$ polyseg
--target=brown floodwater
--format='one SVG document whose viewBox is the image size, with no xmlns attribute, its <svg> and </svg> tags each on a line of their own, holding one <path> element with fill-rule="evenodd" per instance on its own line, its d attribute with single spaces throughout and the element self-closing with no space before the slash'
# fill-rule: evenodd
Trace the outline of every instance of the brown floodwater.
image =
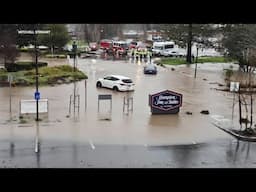
<svg viewBox="0 0 256 192">
<path fill-rule="evenodd" d="M 41 98 L 45 98 L 49 99 L 49 110 L 48 117 L 39 122 L 39 136 L 41 140 L 53 140 L 72 141 L 99 144 L 126 144 L 159 145 L 186 144 L 205 142 L 219 138 L 228 138 L 229 136 L 214 126 L 212 123 L 217 120 L 213 118 L 219 116 L 230 120 L 232 113 L 233 94 L 216 90 L 213 88 L 219 88 L 217 84 L 210 84 L 216 82 L 224 84 L 223 68 L 227 67 L 231 64 L 208 64 L 198 65 L 197 78 L 194 78 L 194 65 L 174 67 L 174 71 L 169 67 L 165 68 L 158 66 L 158 75 L 143 75 L 143 69 L 144 63 L 133 63 L 129 61 L 106 61 L 98 59 L 78 59 L 78 68 L 86 73 L 88 77 L 85 90 L 85 80 L 76 83 L 77 92 L 80 96 L 80 106 L 79 111 L 73 112 L 73 105 L 71 108 L 71 113 L 69 117 L 69 100 L 74 91 L 74 83 L 51 86 L 40 86 L 39 90 L 41 94 Z M 24 123 L 19 123 L 19 103 L 21 99 L 33 99 L 35 90 L 35 87 L 12 87 L 12 117 L 15 121 L 7 122 L 10 117 L 9 108 L 9 87 L 0 87 L 0 131 L 1 139 L 19 138 L 24 139 L 31 139 L 35 138 L 36 132 L 36 125 L 34 120 L 28 120 Z M 148 95 L 156 93 L 167 89 L 173 91 L 183 94 L 183 103 L 178 114 L 166 115 L 152 115 L 148 103 Z M 115 74 L 127 76 L 133 79 L 136 86 L 134 92 L 115 92 L 111 90 L 102 88 L 96 88 L 96 80 L 100 77 L 108 74 Z M 125 95 L 133 98 L 133 111 L 123 113 L 123 101 Z M 98 113 L 98 94 L 112 94 L 112 111 L 109 101 L 100 101 L 100 113 Z M 238 109 L 235 105 L 234 120 L 233 124 L 237 127 Z M 210 110 L 210 115 L 199 114 L 201 110 Z M 187 110 L 193 113 L 191 115 L 186 115 Z M 70 60 L 70 64 L 73 65 L 73 60 Z M 87 96 L 87 101 L 85 104 L 85 96 Z"/>
</svg>

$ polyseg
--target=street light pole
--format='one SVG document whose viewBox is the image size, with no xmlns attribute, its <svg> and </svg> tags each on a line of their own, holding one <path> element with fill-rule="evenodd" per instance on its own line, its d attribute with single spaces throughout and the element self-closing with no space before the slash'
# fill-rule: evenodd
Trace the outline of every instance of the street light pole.
<svg viewBox="0 0 256 192">
<path fill-rule="evenodd" d="M 35 46 L 34 44 L 35 50 L 35 57 L 36 73 L 36 93 L 38 93 L 38 57 L 37 42 L 36 27 L 35 26 L 34 30 Z M 38 99 L 36 99 L 36 121 L 39 121 L 39 110 L 38 112 L 39 104 Z"/>
<path fill-rule="evenodd" d="M 196 55 L 195 68 L 194 78 L 196 78 L 197 67 L 198 55 L 198 51 L 199 47 L 197 45 L 196 50 L 197 48 Z"/>
</svg>

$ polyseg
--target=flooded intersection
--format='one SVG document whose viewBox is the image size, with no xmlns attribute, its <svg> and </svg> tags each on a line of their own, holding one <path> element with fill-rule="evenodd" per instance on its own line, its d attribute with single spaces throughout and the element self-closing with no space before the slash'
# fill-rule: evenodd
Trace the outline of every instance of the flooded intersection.
<svg viewBox="0 0 256 192">
<path fill-rule="evenodd" d="M 238 166 L 233 164 L 229 165 L 229 160 L 223 160 L 228 164 L 216 163 L 220 160 L 202 160 L 202 164 L 193 163 L 192 156 L 165 155 L 180 150 L 192 154 L 201 149 L 193 146 L 204 146 L 202 150 L 202 157 L 207 152 L 214 154 L 219 147 L 224 154 L 231 140 L 230 136 L 216 128 L 212 123 L 212 114 L 231 118 L 232 96 L 228 93 L 214 90 L 218 85 L 209 83 L 214 82 L 224 83 L 223 70 L 216 71 L 199 67 L 196 80 L 194 76 L 194 67 L 175 67 L 175 70 L 158 66 L 158 74 L 154 76 L 142 74 L 144 63 L 134 63 L 127 61 L 103 61 L 99 59 L 78 59 L 78 68 L 88 74 L 88 80 L 79 82 L 76 86 L 77 92 L 80 96 L 80 106 L 79 111 L 69 113 L 69 100 L 74 91 L 74 84 L 57 85 L 52 87 L 38 87 L 42 98 L 49 98 L 49 109 L 48 118 L 39 123 L 38 128 L 33 120 L 23 123 L 19 123 L 19 100 L 24 99 L 33 99 L 35 87 L 12 87 L 12 116 L 15 121 L 7 122 L 10 117 L 9 111 L 9 92 L 7 87 L 0 87 L 0 113 L 1 153 L 2 159 L 9 158 L 14 158 L 11 167 L 39 167 L 38 164 L 25 163 L 24 153 L 31 155 L 30 162 L 34 158 L 40 158 L 33 153 L 38 140 L 41 148 L 41 167 L 96 167 L 143 167 L 199 167 Z M 168 89 L 183 94 L 183 104 L 178 115 L 152 115 L 148 103 L 148 95 Z M 133 79 L 135 86 L 135 91 L 130 93 L 116 92 L 106 89 L 96 87 L 96 79 L 108 74 L 115 74 L 127 76 Z M 100 120 L 98 112 L 98 94 L 112 94 L 112 111 L 110 120 Z M 133 112 L 123 113 L 123 99 L 125 95 L 133 98 Z M 54 154 L 59 154 L 57 157 L 68 161 L 61 160 L 62 163 L 56 164 Z M 83 165 L 78 161 L 86 155 L 86 161 L 91 163 Z M 210 115 L 199 114 L 201 110 L 210 110 Z M 154 163 L 153 153 L 162 154 Z M 189 159 L 181 165 L 176 164 L 181 160 L 173 159 Z M 103 103 L 101 109 L 108 110 L 108 103 Z M 227 154 L 220 155 L 208 158 L 225 158 Z M 103 156 L 110 158 L 105 163 L 101 160 Z M 193 147 L 183 148 L 178 148 L 183 145 Z M 192 115 L 186 115 L 187 111 L 192 112 Z M 152 160 L 146 160 L 148 154 Z M 114 163 L 121 159 L 123 163 Z M 128 156 L 128 151 L 131 157 L 123 159 Z M 10 155 L 15 153 L 15 158 Z M 253 166 L 251 161 L 248 166 Z M 180 145 L 178 146 L 168 147 L 172 145 Z M 172 160 L 177 163 L 170 163 Z"/>
</svg>

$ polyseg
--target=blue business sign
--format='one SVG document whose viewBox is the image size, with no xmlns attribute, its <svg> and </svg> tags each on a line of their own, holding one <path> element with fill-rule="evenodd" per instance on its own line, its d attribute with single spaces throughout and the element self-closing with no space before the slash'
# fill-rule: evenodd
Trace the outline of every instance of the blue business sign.
<svg viewBox="0 0 256 192">
<path fill-rule="evenodd" d="M 35 100 L 40 100 L 40 92 L 35 92 L 34 96 Z"/>
<path fill-rule="evenodd" d="M 172 91 L 166 90 L 152 95 L 149 95 L 149 104 L 151 108 L 151 112 L 154 113 L 158 113 L 158 114 L 162 113 L 166 114 L 167 113 L 178 113 L 179 111 L 179 109 L 182 105 L 182 94 L 177 93 Z"/>
</svg>

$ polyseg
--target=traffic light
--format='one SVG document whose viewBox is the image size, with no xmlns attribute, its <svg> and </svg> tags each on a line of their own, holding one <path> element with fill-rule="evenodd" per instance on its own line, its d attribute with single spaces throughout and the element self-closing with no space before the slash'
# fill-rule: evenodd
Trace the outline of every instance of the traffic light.
<svg viewBox="0 0 256 192">
<path fill-rule="evenodd" d="M 77 51 L 77 45 L 75 41 L 74 41 L 72 45 L 72 51 L 75 52 Z"/>
</svg>

